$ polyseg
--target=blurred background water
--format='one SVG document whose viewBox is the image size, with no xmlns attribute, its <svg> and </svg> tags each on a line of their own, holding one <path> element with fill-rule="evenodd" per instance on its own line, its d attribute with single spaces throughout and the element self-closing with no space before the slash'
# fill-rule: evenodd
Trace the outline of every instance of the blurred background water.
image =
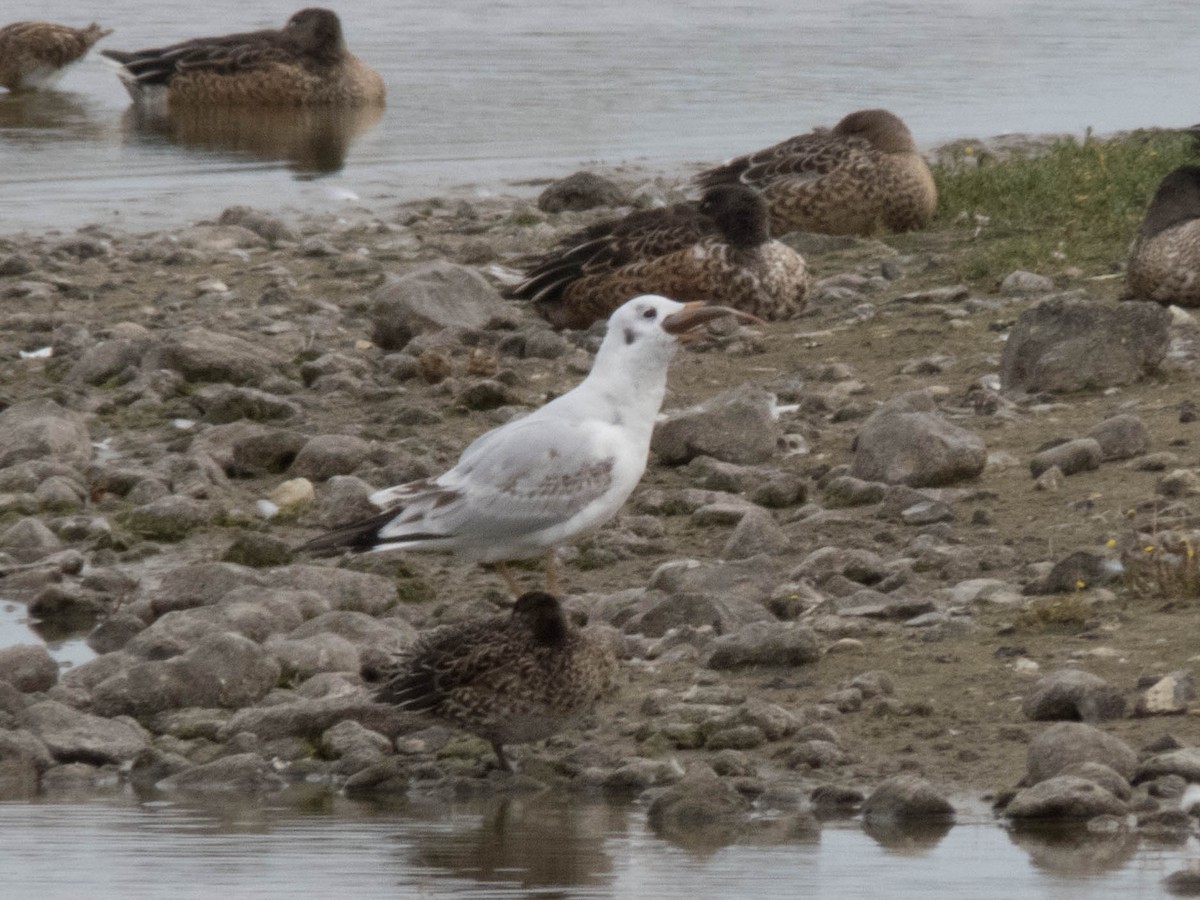
<svg viewBox="0 0 1200 900">
<path fill-rule="evenodd" d="M 1200 120 L 1193 87 L 1200 78 L 1200 32 L 1192 26 L 1194 7 L 1181 0 L 1148 0 L 1135 10 L 1110 0 L 1060 0 L 1054 4 L 984 0 L 755 0 L 676 0 L 651 5 L 557 0 L 531 4 L 509 0 L 389 3 L 366 0 L 339 8 L 350 47 L 385 76 L 389 105 L 377 120 L 370 114 L 307 122 L 212 116 L 172 123 L 139 121 L 110 66 L 95 52 L 66 75 L 57 94 L 21 98 L 0 93 L 0 233 L 105 222 L 140 228 L 182 223 L 238 202 L 273 209 L 323 210 L 358 201 L 376 204 L 457 189 L 496 190 L 515 180 L 562 175 L 586 166 L 634 163 L 668 172 L 685 163 L 714 162 L 835 120 L 858 107 L 887 106 L 906 119 L 923 148 L 957 137 L 984 137 L 1011 132 L 1106 132 L 1142 126 L 1188 126 Z M 19 0 L 4 5 L 4 21 L 36 17 L 80 26 L 94 19 L 116 30 L 98 48 L 135 49 L 205 35 L 280 26 L 299 5 L 295 0 L 183 2 L 43 0 L 36 5 Z"/>
</svg>

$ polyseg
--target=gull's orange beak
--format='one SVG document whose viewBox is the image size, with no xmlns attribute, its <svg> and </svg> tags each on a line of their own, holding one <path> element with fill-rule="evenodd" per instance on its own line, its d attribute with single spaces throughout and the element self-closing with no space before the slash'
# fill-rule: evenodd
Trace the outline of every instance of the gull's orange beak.
<svg viewBox="0 0 1200 900">
<path fill-rule="evenodd" d="M 694 337 L 694 330 L 704 324 L 726 315 L 734 315 L 739 321 L 749 324 L 766 325 L 764 321 L 746 312 L 728 307 L 706 305 L 703 301 L 687 302 L 682 309 L 662 319 L 661 327 L 669 334 L 675 335 L 682 343 Z"/>
</svg>

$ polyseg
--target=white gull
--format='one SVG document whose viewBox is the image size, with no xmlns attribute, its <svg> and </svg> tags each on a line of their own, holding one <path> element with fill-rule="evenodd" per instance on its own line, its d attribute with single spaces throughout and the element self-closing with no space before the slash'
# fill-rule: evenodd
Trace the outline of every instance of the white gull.
<svg viewBox="0 0 1200 900">
<path fill-rule="evenodd" d="M 633 491 L 645 470 L 653 427 L 664 398 L 668 365 L 679 343 L 702 324 L 730 313 L 752 323 L 759 320 L 741 311 L 644 295 L 630 300 L 613 312 L 589 374 L 578 386 L 530 414 L 483 434 L 465 449 L 455 466 L 441 475 L 379 490 L 369 498 L 383 513 L 327 533 L 305 544 L 301 550 L 444 550 L 478 563 L 494 563 L 516 596 L 522 592 L 504 561 L 546 555 L 549 592 L 558 593 L 554 549 L 594 530 L 615 515 Z"/>
</svg>

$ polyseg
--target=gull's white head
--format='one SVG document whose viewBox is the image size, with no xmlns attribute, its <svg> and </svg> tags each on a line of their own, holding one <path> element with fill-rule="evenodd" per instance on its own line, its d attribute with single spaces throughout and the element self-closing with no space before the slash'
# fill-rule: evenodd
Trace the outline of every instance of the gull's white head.
<svg viewBox="0 0 1200 900">
<path fill-rule="evenodd" d="M 645 352 L 654 346 L 670 352 L 680 342 L 686 342 L 701 325 L 726 315 L 733 315 L 744 322 L 763 324 L 758 318 L 743 311 L 721 306 L 710 306 L 700 302 L 682 303 L 662 296 L 648 294 L 633 298 L 615 310 L 609 317 L 604 345 L 611 343 L 629 348 L 631 352 Z"/>
<path fill-rule="evenodd" d="M 759 319 L 742 311 L 720 306 L 708 306 L 700 302 L 683 303 L 661 296 L 648 294 L 633 298 L 618 308 L 610 315 L 605 336 L 596 358 L 594 369 L 620 368 L 636 378 L 642 371 L 664 371 L 678 345 L 693 338 L 696 329 L 708 322 L 726 315 L 733 315 L 744 321 L 761 324 Z"/>
</svg>

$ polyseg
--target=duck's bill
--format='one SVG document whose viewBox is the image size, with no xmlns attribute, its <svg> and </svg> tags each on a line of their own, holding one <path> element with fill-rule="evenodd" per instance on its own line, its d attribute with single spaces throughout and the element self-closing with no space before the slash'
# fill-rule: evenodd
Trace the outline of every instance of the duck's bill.
<svg viewBox="0 0 1200 900">
<path fill-rule="evenodd" d="M 707 305 L 698 301 L 685 304 L 684 308 L 667 316 L 662 321 L 661 326 L 667 333 L 683 338 L 702 325 L 727 315 L 735 316 L 739 321 L 748 324 L 766 325 L 764 321 L 746 312 L 728 307 Z"/>
</svg>

